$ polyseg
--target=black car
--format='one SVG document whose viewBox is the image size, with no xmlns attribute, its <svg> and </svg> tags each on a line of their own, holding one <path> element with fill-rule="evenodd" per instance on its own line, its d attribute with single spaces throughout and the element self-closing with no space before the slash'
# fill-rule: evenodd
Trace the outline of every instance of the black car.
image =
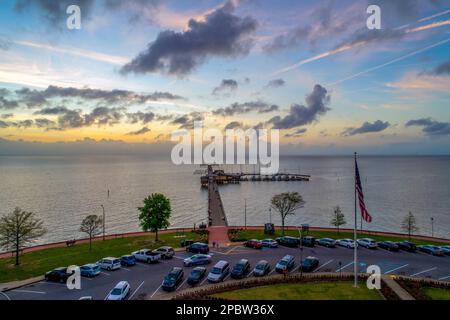
<svg viewBox="0 0 450 320">
<path fill-rule="evenodd" d="M 310 236 L 303 236 L 301 239 L 301 240 L 300 244 L 307 247 L 314 247 L 316 241 L 314 237 Z"/>
<path fill-rule="evenodd" d="M 415 252 L 417 248 L 415 244 L 409 241 L 401 241 L 396 244 L 398 245 L 399 249 L 404 250 L 410 252 Z"/>
<path fill-rule="evenodd" d="M 389 251 L 397 251 L 399 250 L 399 246 L 395 243 L 391 241 L 381 241 L 383 242 L 379 242 L 378 245 L 380 248 L 385 249 Z"/>
<path fill-rule="evenodd" d="M 238 279 L 243 278 L 249 273 L 250 269 L 250 264 L 248 260 L 246 259 L 242 259 L 238 261 L 238 262 L 233 268 L 231 272 L 231 277 L 235 279 Z"/>
<path fill-rule="evenodd" d="M 174 291 L 181 282 L 182 282 L 184 274 L 183 269 L 179 267 L 174 267 L 164 279 L 163 283 L 162 284 L 162 289 L 166 291 Z"/>
<path fill-rule="evenodd" d="M 191 272 L 187 280 L 187 283 L 192 286 L 197 284 L 201 282 L 201 280 L 205 277 L 207 268 L 203 267 L 195 267 Z"/>
<path fill-rule="evenodd" d="M 318 245 L 323 246 L 330 248 L 332 248 L 336 247 L 336 241 L 334 239 L 328 238 L 320 238 L 322 239 L 318 239 L 316 242 Z"/>
<path fill-rule="evenodd" d="M 315 257 L 306 257 L 302 262 L 300 267 L 302 271 L 306 272 L 310 272 L 317 268 L 319 265 L 319 260 Z"/>
<path fill-rule="evenodd" d="M 45 280 L 48 281 L 58 282 L 65 283 L 71 274 L 67 273 L 67 268 L 65 267 L 60 267 L 46 273 L 45 276 Z"/>
<path fill-rule="evenodd" d="M 270 273 L 270 265 L 266 260 L 262 260 L 258 262 L 253 270 L 253 275 L 256 277 L 261 277 L 266 275 Z"/>
<path fill-rule="evenodd" d="M 184 239 L 180 241 L 180 246 L 183 247 L 187 247 L 193 244 L 194 243 L 196 242 L 194 240 Z"/>
<path fill-rule="evenodd" d="M 193 253 L 200 253 L 205 254 L 209 253 L 209 248 L 208 244 L 197 242 L 190 245 L 186 248 L 186 251 Z"/>
<path fill-rule="evenodd" d="M 277 243 L 283 246 L 290 247 L 298 247 L 299 243 L 299 239 L 294 237 L 287 236 L 283 236 L 276 239 Z"/>
</svg>

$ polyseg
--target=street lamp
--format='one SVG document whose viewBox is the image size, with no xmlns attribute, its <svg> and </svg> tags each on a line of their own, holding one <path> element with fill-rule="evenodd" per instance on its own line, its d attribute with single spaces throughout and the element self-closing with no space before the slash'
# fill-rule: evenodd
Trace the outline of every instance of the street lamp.
<svg viewBox="0 0 450 320">
<path fill-rule="evenodd" d="M 245 197 L 244 201 L 245 205 L 244 210 L 244 215 L 245 231 L 247 228 L 247 200 Z"/>
<path fill-rule="evenodd" d="M 102 224 L 103 222 L 103 242 L 105 239 L 105 209 L 103 204 L 101 204 L 103 215 Z"/>
<path fill-rule="evenodd" d="M 432 217 L 430 218 L 431 222 L 431 232 L 433 238 L 434 236 L 434 218 Z"/>
<path fill-rule="evenodd" d="M 303 228 L 298 228 L 299 233 L 300 237 L 300 267 L 299 265 L 300 271 L 300 276 L 302 279 L 303 272 L 302 268 L 303 256 L 303 238 L 302 234 Z"/>
</svg>

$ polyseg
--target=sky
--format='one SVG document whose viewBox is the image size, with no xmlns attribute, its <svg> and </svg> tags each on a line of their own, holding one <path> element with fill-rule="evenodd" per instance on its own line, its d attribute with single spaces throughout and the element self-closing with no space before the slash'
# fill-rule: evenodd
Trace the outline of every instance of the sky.
<svg viewBox="0 0 450 320">
<path fill-rule="evenodd" d="M 226 1 L 204 0 L 60 0 L 1 0 L 0 5 L 0 154 L 8 154 L 57 150 L 79 152 L 84 146 L 86 150 L 136 150 L 145 144 L 145 149 L 160 150 L 169 145 L 171 132 L 181 128 L 191 129 L 194 121 L 203 121 L 206 128 L 269 128 L 281 130 L 281 153 L 304 154 L 350 154 L 354 151 L 370 154 L 450 154 L 450 3 L 444 0 L 296 1 L 232 0 Z M 381 8 L 381 30 L 371 30 L 366 27 L 367 7 L 374 4 Z M 81 8 L 81 29 L 68 29 L 66 8 L 73 3 Z"/>
</svg>

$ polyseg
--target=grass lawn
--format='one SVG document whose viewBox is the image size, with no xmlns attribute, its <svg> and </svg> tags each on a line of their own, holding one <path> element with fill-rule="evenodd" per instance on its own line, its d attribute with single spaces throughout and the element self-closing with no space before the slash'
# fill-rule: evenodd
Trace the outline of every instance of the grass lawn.
<svg viewBox="0 0 450 320">
<path fill-rule="evenodd" d="M 364 285 L 359 288 L 353 288 L 351 282 L 324 282 L 322 283 L 308 283 L 286 284 L 281 284 L 244 289 L 215 294 L 214 297 L 235 300 L 308 300 L 381 300 L 382 298 L 377 291 L 367 289 Z"/>
<path fill-rule="evenodd" d="M 108 256 L 119 257 L 126 254 L 130 254 L 133 251 L 144 248 L 153 249 L 165 245 L 171 246 L 175 248 L 180 246 L 180 240 L 184 239 L 201 240 L 201 235 L 194 233 L 181 233 L 159 233 L 159 241 L 155 244 L 154 235 L 114 239 L 103 241 L 96 241 L 92 243 L 92 251 L 89 253 L 89 244 L 77 244 L 71 247 L 61 247 L 53 248 L 27 253 L 21 256 L 21 263 L 19 267 L 14 266 L 14 258 L 0 259 L 0 283 L 26 279 L 41 275 L 54 268 L 72 265 L 81 265 L 98 261 L 100 259 Z"/>
<path fill-rule="evenodd" d="M 263 230 L 243 230 L 240 232 L 238 241 L 243 241 L 251 239 L 256 239 L 275 238 L 281 236 L 281 230 L 277 229 L 274 235 L 265 235 Z M 310 231 L 308 235 L 314 236 L 316 239 L 329 237 L 330 238 L 337 239 L 348 238 L 353 239 L 353 232 L 342 232 L 338 233 L 334 231 Z M 358 233 L 358 238 L 367 237 L 371 238 L 377 241 L 386 241 L 384 240 L 398 241 L 407 240 L 406 238 L 394 237 L 381 236 L 368 234 L 364 233 L 362 234 Z M 441 243 L 432 241 L 416 239 L 412 239 L 411 241 L 419 245 L 427 244 L 440 245 L 448 245 L 448 243 Z M 289 236 L 299 237 L 299 232 L 296 230 L 288 230 L 284 233 Z"/>
<path fill-rule="evenodd" d="M 435 300 L 450 300 L 450 290 L 443 289 L 437 288 L 426 287 L 422 288 L 422 290 L 424 293 L 432 299 Z"/>
</svg>

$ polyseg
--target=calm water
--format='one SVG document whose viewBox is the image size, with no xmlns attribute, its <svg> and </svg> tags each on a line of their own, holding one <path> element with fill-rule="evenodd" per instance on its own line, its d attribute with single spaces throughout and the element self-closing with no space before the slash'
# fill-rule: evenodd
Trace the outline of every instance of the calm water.
<svg viewBox="0 0 450 320">
<path fill-rule="evenodd" d="M 102 214 L 101 203 L 105 205 L 107 233 L 119 233 L 139 230 L 137 208 L 145 196 L 153 192 L 162 192 L 171 198 L 173 212 L 171 222 L 172 227 L 188 227 L 206 220 L 207 208 L 207 192 L 200 188 L 199 175 L 194 175 L 195 166 L 175 166 L 167 162 L 155 161 L 143 156 L 54 156 L 0 157 L 0 214 L 7 213 L 16 206 L 35 212 L 44 222 L 49 231 L 38 243 L 84 237 L 78 230 L 81 220 L 88 214 Z M 421 234 L 432 235 L 430 218 L 434 217 L 434 235 L 450 238 L 450 157 L 361 157 L 359 162 L 366 199 L 366 204 L 373 217 L 373 223 L 363 228 L 399 232 L 401 221 L 407 212 L 411 210 L 415 214 Z M 351 157 L 287 157 L 281 159 L 281 168 L 294 172 L 300 172 L 313 175 L 310 182 L 244 182 L 239 185 L 221 186 L 221 192 L 228 220 L 230 225 L 244 225 L 244 199 L 247 199 L 247 225 L 261 225 L 270 219 L 268 210 L 271 196 L 277 193 L 288 191 L 298 191 L 307 203 L 295 216 L 288 217 L 287 224 L 294 225 L 305 223 L 316 226 L 329 226 L 333 206 L 340 205 L 349 223 L 346 227 L 352 227 L 353 207 L 353 163 Z M 280 218 L 273 211 L 271 220 L 278 225 Z M 108 188 L 111 195 L 107 199 Z"/>
</svg>

